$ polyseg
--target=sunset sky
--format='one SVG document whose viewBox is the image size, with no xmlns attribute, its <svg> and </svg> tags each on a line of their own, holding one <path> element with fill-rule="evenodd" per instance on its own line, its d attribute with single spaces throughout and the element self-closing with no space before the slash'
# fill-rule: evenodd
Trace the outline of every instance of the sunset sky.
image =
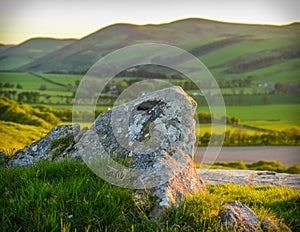
<svg viewBox="0 0 300 232">
<path fill-rule="evenodd" d="M 33 37 L 77 38 L 80 38 L 101 28 L 114 23 L 122 22 L 139 24 L 171 22 L 178 19 L 191 17 L 204 18 L 222 21 L 246 23 L 273 24 L 287 24 L 296 21 L 300 21 L 300 1 L 296 0 L 253 0 L 249 1 L 231 0 L 210 0 L 206 1 L 198 0 L 188 0 L 184 1 L 168 0 L 160 1 L 156 0 L 146 1 L 141 1 L 133 0 L 129 1 L 111 0 L 107 1 L 97 0 L 70 0 L 66 1 L 56 0 L 0 0 L 0 43 L 7 44 L 16 44 Z"/>
</svg>

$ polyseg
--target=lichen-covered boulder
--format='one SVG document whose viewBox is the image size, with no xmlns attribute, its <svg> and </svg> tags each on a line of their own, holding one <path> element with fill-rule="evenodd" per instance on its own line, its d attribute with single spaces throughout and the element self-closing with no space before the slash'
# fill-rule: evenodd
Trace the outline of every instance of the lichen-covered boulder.
<svg viewBox="0 0 300 232">
<path fill-rule="evenodd" d="M 205 191 L 205 185 L 199 174 L 193 164 L 194 148 L 196 140 L 195 133 L 195 124 L 194 115 L 196 106 L 196 102 L 190 97 L 179 87 L 170 87 L 146 94 L 128 103 L 115 107 L 111 110 L 99 115 L 90 130 L 84 134 L 80 141 L 76 144 L 81 154 L 83 159 L 92 170 L 101 177 L 113 184 L 124 187 L 143 190 L 147 188 L 147 192 L 158 197 L 157 206 L 164 208 L 173 204 L 177 204 L 188 196 L 196 193 Z"/>
<path fill-rule="evenodd" d="M 8 159 L 7 164 L 8 167 L 17 166 L 21 166 L 30 165 L 42 160 L 47 161 L 53 160 L 60 159 L 64 156 L 66 156 L 80 159 L 80 154 L 74 151 L 74 137 L 79 133 L 80 129 L 80 125 L 76 124 L 72 125 L 63 125 L 57 126 L 53 128 L 48 132 L 46 136 L 26 147 L 17 151 L 13 156 Z"/>
</svg>

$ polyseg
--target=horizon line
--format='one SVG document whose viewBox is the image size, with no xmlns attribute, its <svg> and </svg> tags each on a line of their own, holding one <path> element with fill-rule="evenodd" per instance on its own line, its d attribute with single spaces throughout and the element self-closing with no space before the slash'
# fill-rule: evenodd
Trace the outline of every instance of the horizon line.
<svg viewBox="0 0 300 232">
<path fill-rule="evenodd" d="M 155 23 L 145 23 L 123 22 L 117 22 L 109 24 L 106 25 L 92 31 L 80 37 L 64 37 L 47 35 L 43 36 L 35 36 L 29 37 L 25 39 L 18 43 L 8 43 L 0 41 L 0 45 L 5 46 L 17 46 L 33 39 L 45 39 L 70 40 L 80 40 L 96 32 L 109 27 L 117 25 L 122 25 L 143 26 L 152 26 L 150 25 L 156 26 L 165 25 L 187 20 L 202 20 L 209 21 L 217 23 L 232 24 L 240 25 L 259 26 L 271 26 L 278 27 L 289 26 L 295 24 L 299 24 L 300 20 L 291 21 L 286 23 L 270 23 L 248 22 L 242 22 L 226 20 L 220 20 L 208 18 L 200 17 L 195 17 L 191 16 L 193 17 L 185 17 L 172 20 Z"/>
</svg>

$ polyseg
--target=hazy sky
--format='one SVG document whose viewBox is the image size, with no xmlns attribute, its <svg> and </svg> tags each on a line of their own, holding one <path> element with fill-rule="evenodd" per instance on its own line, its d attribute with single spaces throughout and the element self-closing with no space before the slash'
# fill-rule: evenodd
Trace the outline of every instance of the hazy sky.
<svg viewBox="0 0 300 232">
<path fill-rule="evenodd" d="M 104 1 L 100 0 L 0 0 L 0 43 L 8 44 L 12 43 L 16 44 L 33 37 L 79 38 L 101 28 L 114 23 L 123 22 L 142 24 L 167 22 L 182 18 L 193 17 L 204 18 L 232 22 L 258 23 L 267 24 L 286 24 L 295 21 L 300 21 L 300 0 L 188 0 L 150 0 L 146 1 L 130 0 L 108 0 Z"/>
</svg>

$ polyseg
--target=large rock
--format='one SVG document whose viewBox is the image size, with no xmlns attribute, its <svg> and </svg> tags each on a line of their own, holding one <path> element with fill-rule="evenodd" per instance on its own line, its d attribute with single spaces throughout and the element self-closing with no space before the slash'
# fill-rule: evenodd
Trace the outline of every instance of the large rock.
<svg viewBox="0 0 300 232">
<path fill-rule="evenodd" d="M 8 162 L 8 166 L 25 165 L 33 164 L 41 160 L 60 160 L 66 158 L 82 158 L 91 169 L 103 179 L 113 184 L 128 188 L 136 189 L 134 198 L 143 199 L 139 195 L 152 195 L 157 197 L 156 206 L 150 215 L 154 217 L 160 217 L 166 208 L 173 204 L 177 205 L 187 197 L 194 194 L 205 191 L 205 185 L 193 164 L 194 148 L 196 140 L 194 115 L 196 106 L 196 102 L 179 87 L 172 87 L 146 94 L 128 103 L 115 107 L 111 110 L 99 115 L 89 130 L 80 130 L 79 125 L 64 125 L 53 128 L 44 138 L 18 151 Z"/>
<path fill-rule="evenodd" d="M 164 208 L 173 204 L 177 204 L 188 196 L 196 193 L 205 191 L 205 185 L 194 166 L 193 165 L 193 160 L 195 140 L 195 126 L 194 115 L 196 106 L 196 102 L 190 97 L 179 87 L 172 87 L 146 94 L 135 100 L 117 107 L 98 116 L 90 130 L 84 135 L 77 145 L 83 159 L 94 172 L 104 179 L 114 184 L 124 187 L 138 189 L 147 189 L 146 191 L 151 194 L 158 197 L 157 206 Z"/>
<path fill-rule="evenodd" d="M 232 201 L 234 202 L 229 202 L 225 204 L 219 212 L 219 216 L 221 217 L 222 224 L 230 229 L 234 229 L 235 228 L 239 230 L 239 231 L 248 232 L 257 232 L 262 231 L 259 220 L 257 216 L 251 209 L 237 201 Z"/>
<path fill-rule="evenodd" d="M 8 159 L 7 165 L 8 167 L 17 166 L 22 166 L 34 164 L 41 160 L 46 161 L 63 159 L 61 158 L 66 157 L 71 157 L 77 159 L 81 159 L 80 155 L 74 146 L 74 137 L 76 137 L 80 130 L 80 125 L 75 124 L 73 125 L 63 125 L 57 126 L 50 130 L 46 136 L 39 140 L 24 148 L 17 151 L 13 156 Z"/>
</svg>

